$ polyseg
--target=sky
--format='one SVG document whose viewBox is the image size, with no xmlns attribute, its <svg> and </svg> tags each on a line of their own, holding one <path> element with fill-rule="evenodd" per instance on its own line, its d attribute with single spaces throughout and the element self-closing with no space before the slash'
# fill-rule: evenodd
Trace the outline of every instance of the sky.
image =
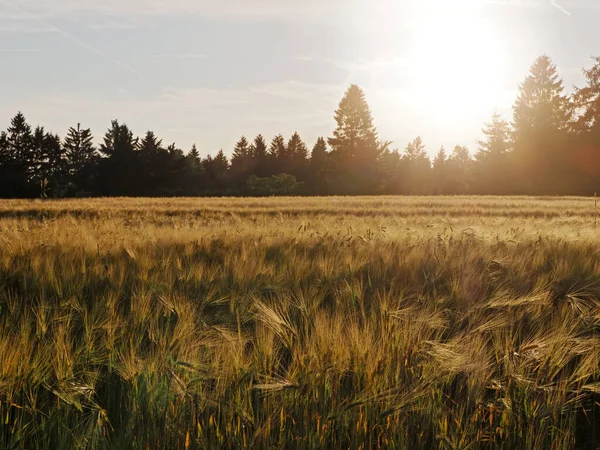
<svg viewBox="0 0 600 450">
<path fill-rule="evenodd" d="M 168 144 L 175 142 L 185 152 L 195 143 L 202 154 L 213 154 L 221 148 L 228 155 L 241 134 L 251 139 L 260 132 L 269 140 L 279 132 L 288 137 L 297 130 L 310 147 L 319 136 L 331 136 L 335 126 L 333 114 L 346 88 L 353 82 L 364 89 L 381 139 L 393 142 L 392 148 L 403 149 L 415 136 L 422 136 L 431 155 L 443 146 L 467 145 L 474 152 L 483 126 L 496 111 L 509 120 L 518 89 L 537 55 L 550 54 L 569 90 L 583 84 L 582 68 L 591 66 L 591 56 L 600 56 L 600 0 L 221 0 L 0 0 L 0 129 L 5 129 L 17 111 L 22 111 L 31 123 L 64 136 L 68 128 L 80 123 L 100 139 L 114 118 L 128 124 L 138 136 L 152 129 Z"/>
</svg>

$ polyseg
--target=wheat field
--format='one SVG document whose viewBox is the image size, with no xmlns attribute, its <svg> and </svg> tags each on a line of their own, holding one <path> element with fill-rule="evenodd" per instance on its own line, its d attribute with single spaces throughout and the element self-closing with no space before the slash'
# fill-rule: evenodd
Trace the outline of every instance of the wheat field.
<svg viewBox="0 0 600 450">
<path fill-rule="evenodd" d="M 356 198 L 192 199 L 98 199 L 0 202 L 0 449 L 193 449 L 233 448 L 436 449 L 594 449 L 600 447 L 600 211 L 594 199 L 513 197 L 364 197 Z"/>
</svg>

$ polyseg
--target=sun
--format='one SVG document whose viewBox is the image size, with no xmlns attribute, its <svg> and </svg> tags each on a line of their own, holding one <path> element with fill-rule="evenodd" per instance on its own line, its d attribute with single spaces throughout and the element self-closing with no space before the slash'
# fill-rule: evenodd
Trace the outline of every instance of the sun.
<svg viewBox="0 0 600 450">
<path fill-rule="evenodd" d="M 502 39 L 486 11 L 485 1 L 477 0 L 414 0 L 412 11 L 408 57 L 408 69 L 411 85 L 418 92 L 424 108 L 436 108 L 446 111 L 467 112 L 488 99 L 503 86 L 506 61 L 506 54 Z"/>
</svg>

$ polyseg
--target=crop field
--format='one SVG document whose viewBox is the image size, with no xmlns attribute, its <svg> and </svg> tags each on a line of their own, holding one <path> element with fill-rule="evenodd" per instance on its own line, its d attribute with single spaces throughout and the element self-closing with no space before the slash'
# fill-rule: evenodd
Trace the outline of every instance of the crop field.
<svg viewBox="0 0 600 450">
<path fill-rule="evenodd" d="M 600 442 L 600 208 L 592 198 L 476 197 L 343 197 L 335 198 L 207 199 L 100 199 L 0 202 L 0 449 L 173 449 L 261 448 L 408 449 L 597 449 Z"/>
</svg>

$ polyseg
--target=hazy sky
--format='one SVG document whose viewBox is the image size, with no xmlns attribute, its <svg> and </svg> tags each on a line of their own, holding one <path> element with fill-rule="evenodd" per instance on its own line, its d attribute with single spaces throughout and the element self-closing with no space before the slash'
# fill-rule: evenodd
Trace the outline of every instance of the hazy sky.
<svg viewBox="0 0 600 450">
<path fill-rule="evenodd" d="M 600 0 L 221 0 L 0 0 L 0 128 L 20 109 L 33 125 L 41 124 L 61 135 L 79 121 L 100 139 L 114 117 L 127 124 L 139 135 L 150 129 L 187 151 L 194 141 L 203 154 L 214 153 L 221 147 L 228 153 L 242 133 L 251 138 L 260 132 L 269 139 L 281 131 L 286 137 L 297 130 L 311 147 L 319 135 L 330 136 L 334 128 L 333 113 L 347 85 L 355 82 L 365 89 L 381 138 L 402 149 L 411 138 L 421 135 L 432 154 L 443 144 L 448 148 L 460 143 L 474 149 L 482 126 L 496 109 L 510 118 L 517 89 L 537 55 L 548 53 L 557 65 L 568 89 L 581 82 L 581 66 L 590 66 L 590 55 L 600 55 Z"/>
</svg>

